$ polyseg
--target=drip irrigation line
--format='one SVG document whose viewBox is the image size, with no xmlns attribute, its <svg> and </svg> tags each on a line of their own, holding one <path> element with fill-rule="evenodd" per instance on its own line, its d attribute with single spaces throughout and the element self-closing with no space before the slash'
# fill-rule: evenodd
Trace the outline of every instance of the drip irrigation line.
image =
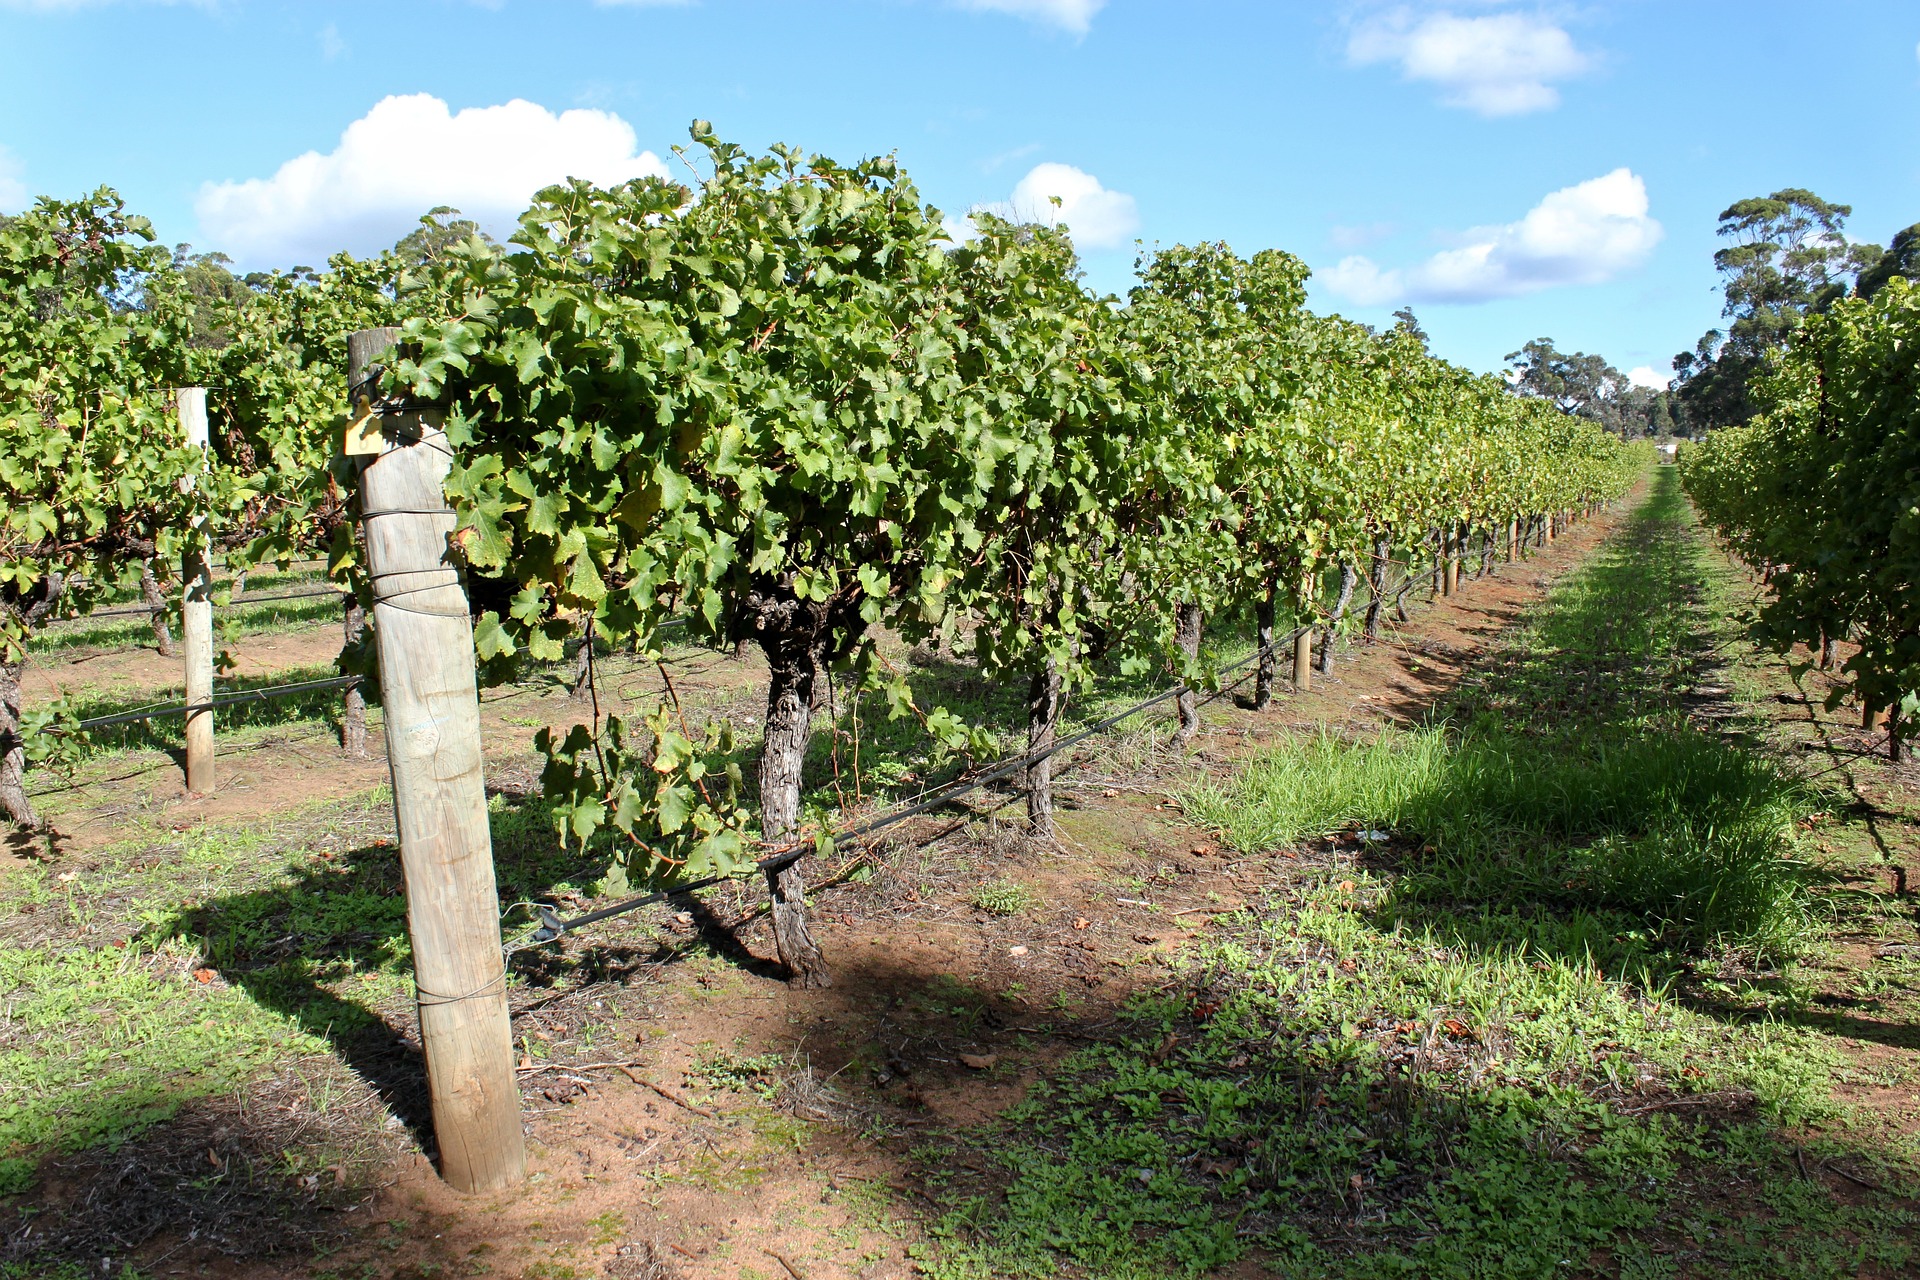
<svg viewBox="0 0 1920 1280">
<path fill-rule="evenodd" d="M 833 836 L 835 842 L 863 838 L 946 805 L 958 797 L 980 789 L 1001 778 L 1070 749 L 1133 716 L 1192 690 L 1183 682 L 1098 721 L 1040 751 L 1021 754 L 977 774 L 957 779 L 912 803 L 854 824 Z M 730 874 L 713 876 L 673 886 L 574 917 L 564 918 L 547 905 L 533 904 L 541 926 L 520 942 L 506 948 L 508 954 L 542 945 L 581 928 L 734 878 Z M 1217 675 L 1226 676 L 1288 646 L 1313 629 L 1311 624 L 1295 628 L 1291 633 L 1218 670 Z M 809 845 L 795 845 L 754 863 L 763 874 L 780 870 L 807 855 Z M 1225 695 L 1246 679 L 1247 675 L 1204 696 L 1203 705 Z"/>
<path fill-rule="evenodd" d="M 361 683 L 362 677 L 355 675 L 329 678 L 224 695 L 201 703 L 125 712 L 86 719 L 79 722 L 76 728 L 84 730 L 175 716 L 189 716 L 245 703 L 267 701 L 302 693 L 349 687 Z"/>
</svg>

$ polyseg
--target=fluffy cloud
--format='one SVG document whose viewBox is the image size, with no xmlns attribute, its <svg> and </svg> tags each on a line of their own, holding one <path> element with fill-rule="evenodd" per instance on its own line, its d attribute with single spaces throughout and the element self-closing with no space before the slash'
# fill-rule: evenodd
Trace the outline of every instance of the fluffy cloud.
<svg viewBox="0 0 1920 1280">
<path fill-rule="evenodd" d="M 634 130 L 621 117 L 598 110 L 570 109 L 558 114 L 525 100 L 452 112 L 444 101 L 427 94 L 387 97 L 347 128 L 331 153 L 308 152 L 283 163 L 272 177 L 206 184 L 195 202 L 205 243 L 251 265 L 301 262 L 315 265 L 342 248 L 365 254 L 395 242 L 431 207 L 450 204 L 495 232 L 508 231 L 535 191 L 572 176 L 607 185 L 646 175 L 667 174 L 655 153 L 638 150 Z"/>
<path fill-rule="evenodd" d="M 1126 243 L 1139 226 L 1136 202 L 1131 195 L 1106 189 L 1094 176 L 1070 165 L 1048 162 L 1035 166 L 1014 188 L 1009 200 L 978 205 L 973 208 L 1014 221 L 1066 226 L 1080 249 L 1116 248 Z M 957 241 L 973 234 L 971 215 L 964 219 L 947 219 L 948 234 Z"/>
<path fill-rule="evenodd" d="M 1657 391 L 1668 389 L 1673 381 L 1670 367 L 1665 373 L 1650 366 L 1638 366 L 1629 371 L 1627 377 L 1630 385 Z"/>
<path fill-rule="evenodd" d="M 1538 15 L 1507 13 L 1464 18 L 1443 11 L 1417 19 L 1407 9 L 1399 9 L 1359 24 L 1353 31 L 1346 52 L 1355 65 L 1397 62 L 1405 79 L 1439 85 L 1444 103 L 1491 117 L 1521 114 L 1557 107 L 1560 97 L 1552 82 L 1580 74 L 1589 63 L 1564 29 Z"/>
<path fill-rule="evenodd" d="M 1334 292 L 1364 306 L 1399 302 L 1473 303 L 1527 294 L 1558 286 L 1600 284 L 1642 264 L 1663 235 L 1662 226 L 1648 215 L 1648 200 L 1643 180 L 1624 167 L 1602 176 L 1549 194 L 1517 222 L 1474 229 L 1459 237 L 1459 247 L 1443 250 L 1410 269 L 1385 269 L 1362 255 L 1349 256 L 1319 275 Z"/>
<path fill-rule="evenodd" d="M 1056 26 L 1078 35 L 1085 35 L 1090 28 L 1092 19 L 1105 5 L 1108 0 L 952 0 L 961 7 L 972 10 L 1004 13 L 1047 25 Z"/>
</svg>

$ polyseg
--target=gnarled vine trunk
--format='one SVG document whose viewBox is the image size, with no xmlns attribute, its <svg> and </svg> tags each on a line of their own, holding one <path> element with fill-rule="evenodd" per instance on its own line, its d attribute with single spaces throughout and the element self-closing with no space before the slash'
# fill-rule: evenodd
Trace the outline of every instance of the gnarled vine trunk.
<svg viewBox="0 0 1920 1280">
<path fill-rule="evenodd" d="M 161 657 L 171 658 L 176 656 L 168 618 L 168 604 L 153 571 L 151 558 L 142 562 L 139 584 L 143 600 L 150 611 L 150 620 L 157 651 Z"/>
<path fill-rule="evenodd" d="M 570 691 L 571 699 L 578 702 L 588 701 L 593 696 L 592 676 L 593 644 L 594 640 L 592 623 L 590 619 L 583 624 L 580 643 L 575 656 L 575 666 Z"/>
<path fill-rule="evenodd" d="M 863 625 L 851 594 L 825 602 L 799 599 L 785 582 L 752 593 L 744 603 L 742 623 L 765 653 L 769 666 L 768 699 L 759 775 L 762 833 L 767 842 L 778 843 L 794 838 L 798 831 L 803 766 L 813 714 L 828 704 L 827 668 L 856 643 Z M 798 860 L 766 871 L 776 950 L 792 984 L 815 990 L 832 985 L 830 973 L 808 927 L 804 875 Z"/>
<path fill-rule="evenodd" d="M 1028 726 L 1027 749 L 1029 755 L 1049 751 L 1055 743 L 1062 706 L 1063 682 L 1056 659 L 1049 657 L 1043 668 L 1030 674 L 1027 710 Z M 1032 761 L 1024 771 L 1030 832 L 1038 838 L 1049 839 L 1053 836 L 1052 760 L 1050 756 Z"/>
<path fill-rule="evenodd" d="M 1258 655 L 1256 661 L 1255 686 L 1252 705 L 1255 710 L 1266 710 L 1271 704 L 1277 662 L 1273 647 L 1274 641 L 1275 600 L 1278 584 L 1269 583 L 1266 593 L 1256 604 L 1256 615 Z"/>
<path fill-rule="evenodd" d="M 1359 577 L 1357 571 L 1351 562 L 1342 562 L 1340 585 L 1336 602 L 1324 630 L 1319 656 L 1319 669 L 1323 675 L 1331 673 L 1333 665 L 1334 639 L 1338 627 L 1343 620 Z"/>
<path fill-rule="evenodd" d="M 1368 579 L 1370 591 L 1370 597 L 1365 615 L 1364 630 L 1365 637 L 1370 641 L 1378 638 L 1381 611 L 1384 609 L 1391 553 L 1390 539 L 1379 536 L 1374 544 Z"/>
<path fill-rule="evenodd" d="M 38 820 L 25 789 L 24 778 L 25 763 L 24 742 L 20 729 L 22 663 L 0 662 L 0 805 L 13 823 L 30 830 L 38 828 Z"/>
<path fill-rule="evenodd" d="M 1203 623 L 1202 610 L 1198 604 L 1184 603 L 1177 605 L 1175 639 L 1178 650 L 1190 663 L 1197 659 Z M 1190 684 L 1183 681 L 1176 703 L 1178 718 L 1176 742 L 1182 745 L 1189 743 L 1197 732 L 1199 725 L 1196 695 Z"/>
<path fill-rule="evenodd" d="M 39 822 L 25 788 L 25 745 L 21 725 L 22 698 L 21 681 L 23 661 L 0 661 L 0 807 L 15 824 L 29 830 L 38 830 Z M 56 573 L 39 582 L 28 601 L 9 603 L 30 631 L 53 610 L 63 590 L 64 575 Z"/>
<path fill-rule="evenodd" d="M 366 758 L 367 752 L 366 698 L 358 685 L 348 685 L 343 694 L 342 745 L 346 754 L 354 758 Z M 343 629 L 345 646 L 351 648 L 358 644 L 365 631 L 365 613 L 356 596 L 349 594 L 343 598 Z"/>
</svg>

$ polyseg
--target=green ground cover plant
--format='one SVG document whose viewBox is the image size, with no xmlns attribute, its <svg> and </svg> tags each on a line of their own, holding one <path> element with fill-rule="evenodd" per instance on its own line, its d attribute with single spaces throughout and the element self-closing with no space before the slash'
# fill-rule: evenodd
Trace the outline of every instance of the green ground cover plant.
<svg viewBox="0 0 1920 1280">
<path fill-rule="evenodd" d="M 1805 1174 L 1808 1150 L 1874 1162 L 1892 1153 L 1808 1139 L 1805 1126 L 1836 1119 L 1832 1088 L 1842 1055 L 1806 1030 L 1783 1022 L 1720 1018 L 1682 998 L 1690 976 L 1735 954 L 1778 962 L 1818 943 L 1820 877 L 1796 834 L 1819 797 L 1767 756 L 1691 722 L 1688 695 L 1702 673 L 1710 560 L 1671 472 L 1657 472 L 1650 497 L 1594 561 L 1557 589 L 1443 710 L 1452 719 L 1362 742 L 1322 735 L 1276 748 L 1186 795 L 1188 809 L 1244 852 L 1295 852 L 1296 872 L 1192 951 L 1164 989 L 1133 1002 L 1123 1036 L 1075 1055 L 978 1140 L 1000 1172 L 988 1187 L 950 1183 L 935 1275 L 1196 1276 L 1255 1256 L 1285 1276 L 1848 1275 L 1910 1265 L 1912 1217 L 1896 1207 L 1842 1202 Z"/>
</svg>

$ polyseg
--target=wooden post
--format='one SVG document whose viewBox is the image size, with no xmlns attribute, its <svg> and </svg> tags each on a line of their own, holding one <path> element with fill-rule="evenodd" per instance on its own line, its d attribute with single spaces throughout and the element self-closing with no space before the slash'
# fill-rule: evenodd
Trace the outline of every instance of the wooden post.
<svg viewBox="0 0 1920 1280">
<path fill-rule="evenodd" d="M 485 791 L 472 632 L 464 583 L 447 550 L 456 523 L 442 488 L 452 460 L 437 413 L 378 406 L 379 356 L 397 340 L 397 329 L 374 329 L 349 337 L 350 452 L 359 456 L 363 534 L 374 597 L 373 616 L 390 766 L 414 957 L 418 1010 L 442 1177 L 459 1191 L 486 1193 L 524 1180 L 525 1159 Z"/>
<path fill-rule="evenodd" d="M 1294 642 L 1294 661 L 1293 680 L 1297 690 L 1301 692 L 1310 691 L 1312 684 L 1312 626 L 1303 624 Z M 1303 583 L 1302 599 L 1308 613 L 1312 611 L 1315 597 L 1316 576 L 1310 572 Z"/>
<path fill-rule="evenodd" d="M 214 695 L 213 686 L 212 568 L 205 538 L 205 515 L 194 516 L 188 547 L 183 557 L 183 635 L 186 705 L 193 706 L 209 703 Z M 191 793 L 210 793 L 214 788 L 214 719 L 212 711 L 190 713 L 185 720 L 186 788 Z M 205 450 L 209 440 L 205 388 L 183 388 L 177 392 L 177 416 L 188 445 Z"/>
<path fill-rule="evenodd" d="M 1517 560 L 1519 521 L 1515 516 L 1507 524 L 1506 552 L 1505 559 L 1507 563 L 1513 563 Z"/>
</svg>

